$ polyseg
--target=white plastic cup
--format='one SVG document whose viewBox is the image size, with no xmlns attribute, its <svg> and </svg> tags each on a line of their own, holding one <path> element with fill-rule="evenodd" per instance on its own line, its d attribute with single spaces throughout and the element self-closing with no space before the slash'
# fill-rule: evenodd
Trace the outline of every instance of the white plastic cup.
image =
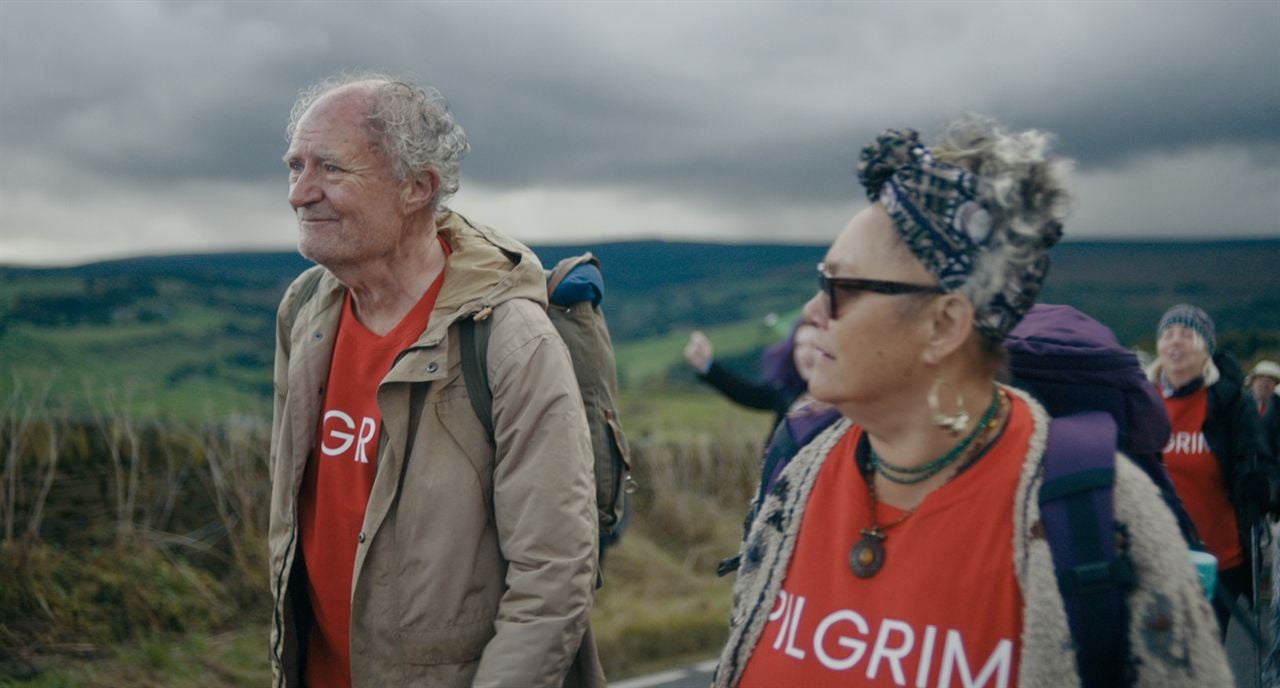
<svg viewBox="0 0 1280 688">
<path fill-rule="evenodd" d="M 1198 571 L 1207 597 L 1212 601 L 1217 579 L 1217 558 L 1213 555 L 1207 552 L 1192 550 L 1190 556 Z"/>
</svg>

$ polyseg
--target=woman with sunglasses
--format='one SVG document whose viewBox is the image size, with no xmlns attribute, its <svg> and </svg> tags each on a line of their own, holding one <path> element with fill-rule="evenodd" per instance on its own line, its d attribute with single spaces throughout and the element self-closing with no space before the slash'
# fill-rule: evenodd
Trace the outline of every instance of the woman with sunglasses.
<svg viewBox="0 0 1280 688">
<path fill-rule="evenodd" d="M 840 408 L 844 419 L 808 444 L 783 471 L 756 515 L 742 553 L 728 641 L 713 685 L 752 688 L 768 686 L 1080 686 L 1068 624 L 1036 502 L 1049 417 L 1031 397 L 995 381 L 1003 363 L 1002 340 L 1032 305 L 1048 272 L 1048 249 L 1059 239 L 1067 196 L 1063 180 L 1066 163 L 1047 156 L 1047 137 L 1036 131 L 1008 134 L 989 121 L 970 117 L 953 124 L 930 151 L 912 130 L 886 132 L 862 152 L 858 172 L 872 205 L 849 221 L 819 267 L 820 292 L 805 306 L 805 317 L 819 328 L 811 394 Z M 1138 582 L 1128 596 L 1129 660 L 1116 677 L 1144 687 L 1231 685 L 1231 677 L 1211 612 L 1175 521 L 1149 480 L 1123 456 L 1116 456 L 1115 511 Z"/>
</svg>

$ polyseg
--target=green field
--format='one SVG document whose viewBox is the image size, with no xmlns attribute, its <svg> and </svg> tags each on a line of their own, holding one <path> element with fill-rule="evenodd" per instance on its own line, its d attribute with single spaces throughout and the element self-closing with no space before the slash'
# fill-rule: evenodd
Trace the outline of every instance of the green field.
<svg viewBox="0 0 1280 688">
<path fill-rule="evenodd" d="M 275 305 L 284 289 L 306 262 L 286 253 L 140 259 L 51 270 L 0 268 L 0 393 L 16 376 L 50 388 L 54 397 L 76 409 L 108 393 L 127 400 L 140 413 L 199 418 L 262 413 L 271 393 L 270 373 Z M 783 334 L 801 304 L 813 293 L 812 272 L 822 247 L 733 246 L 648 243 L 597 246 L 608 280 L 605 308 L 616 347 L 620 384 L 628 390 L 686 389 L 697 385 L 679 355 L 691 330 L 702 329 L 713 339 L 719 360 L 744 373 L 753 373 L 757 352 Z M 1070 243 L 1058 247 L 1042 301 L 1076 305 L 1111 327 L 1125 344 L 1151 349 L 1154 325 L 1167 306 L 1188 301 L 1204 307 L 1217 321 L 1220 345 L 1245 362 L 1280 354 L 1280 245 L 1280 240 L 1190 244 L 1164 243 L 1132 244 Z M 582 249 L 553 246 L 542 250 L 548 261 Z M 773 328 L 763 324 L 768 314 L 781 314 Z"/>
</svg>

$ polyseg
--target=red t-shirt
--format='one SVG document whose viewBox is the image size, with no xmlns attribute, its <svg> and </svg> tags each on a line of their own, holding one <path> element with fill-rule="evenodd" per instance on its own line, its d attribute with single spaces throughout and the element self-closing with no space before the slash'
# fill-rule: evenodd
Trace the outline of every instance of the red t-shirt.
<svg viewBox="0 0 1280 688">
<path fill-rule="evenodd" d="M 1210 553 L 1217 557 L 1219 571 L 1244 564 L 1244 554 L 1238 534 L 1236 514 L 1231 502 L 1226 482 L 1215 454 L 1211 451 L 1203 433 L 1208 404 L 1208 389 L 1203 387 L 1195 392 L 1184 396 L 1165 398 L 1165 405 L 1171 421 L 1172 433 L 1163 453 L 1165 464 L 1176 491 Z"/>
<path fill-rule="evenodd" d="M 443 269 L 421 299 L 393 330 L 380 337 L 356 320 L 349 291 L 344 302 L 325 393 L 316 453 L 308 461 L 299 497 L 299 524 L 313 618 L 308 641 L 304 683 L 310 688 L 351 687 L 351 669 L 349 640 L 353 570 L 358 541 L 375 475 L 381 416 L 376 399 L 377 389 L 400 352 L 417 341 L 424 331 L 443 282 Z"/>
<path fill-rule="evenodd" d="M 996 442 L 976 464 L 930 494 L 907 520 L 887 530 L 884 567 L 868 580 L 855 577 L 849 569 L 850 548 L 861 539 L 860 529 L 870 527 L 867 486 L 853 454 L 863 431 L 855 425 L 832 450 L 813 488 L 782 588 L 739 684 L 741 688 L 852 686 L 960 686 L 1003 688 L 1016 685 L 1021 640 L 1023 600 L 1014 572 L 1012 516 L 1017 485 L 1034 425 L 1029 408 L 1015 396 L 1010 421 Z M 880 524 L 892 523 L 906 512 L 881 503 L 876 512 Z"/>
</svg>

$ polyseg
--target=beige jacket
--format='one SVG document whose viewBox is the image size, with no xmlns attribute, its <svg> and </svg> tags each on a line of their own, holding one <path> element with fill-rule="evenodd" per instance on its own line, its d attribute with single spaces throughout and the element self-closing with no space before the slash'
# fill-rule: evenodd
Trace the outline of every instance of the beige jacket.
<svg viewBox="0 0 1280 688">
<path fill-rule="evenodd" d="M 536 257 L 519 243 L 446 212 L 437 223 L 451 250 L 443 285 L 425 333 L 399 357 L 379 386 L 378 401 L 382 419 L 376 474 L 359 540 L 352 583 L 351 653 L 353 686 L 514 686 L 605 685 L 588 625 L 595 583 L 598 539 L 591 449 L 582 404 L 567 350 L 545 315 L 545 279 Z M 275 686 L 298 686 L 308 609 L 297 522 L 297 497 L 307 459 L 312 452 L 345 289 L 327 270 L 287 330 L 301 278 L 287 290 L 278 315 L 271 461 L 272 491 L 269 544 L 274 607 L 270 654 Z M 494 449 L 469 401 L 461 371 L 456 321 L 490 309 L 492 322 L 487 361 L 493 393 Z M 426 386 L 421 410 L 411 414 L 410 386 Z"/>
<path fill-rule="evenodd" d="M 1117 454 L 1113 494 L 1116 521 L 1126 525 L 1138 584 L 1128 595 L 1129 649 L 1137 688 L 1202 688 L 1234 685 L 1212 612 L 1175 521 L 1151 480 L 1122 454 Z M 737 686 L 763 631 L 787 572 L 810 494 L 830 450 L 852 426 L 842 419 L 803 448 L 784 470 L 756 516 L 744 547 L 743 564 L 735 585 L 729 639 L 722 653 L 712 688 Z M 1004 387 L 1024 400 L 1032 409 L 1035 427 L 1014 500 L 1014 567 L 1024 604 L 1019 671 L 1010 683 L 1024 688 L 1078 688 L 1081 684 L 1064 604 L 1057 583 L 1049 544 L 1043 533 L 1037 496 L 1042 481 L 1049 416 L 1035 400 L 1021 391 Z M 849 670 L 851 685 L 856 685 L 868 665 L 860 663 Z"/>
</svg>

